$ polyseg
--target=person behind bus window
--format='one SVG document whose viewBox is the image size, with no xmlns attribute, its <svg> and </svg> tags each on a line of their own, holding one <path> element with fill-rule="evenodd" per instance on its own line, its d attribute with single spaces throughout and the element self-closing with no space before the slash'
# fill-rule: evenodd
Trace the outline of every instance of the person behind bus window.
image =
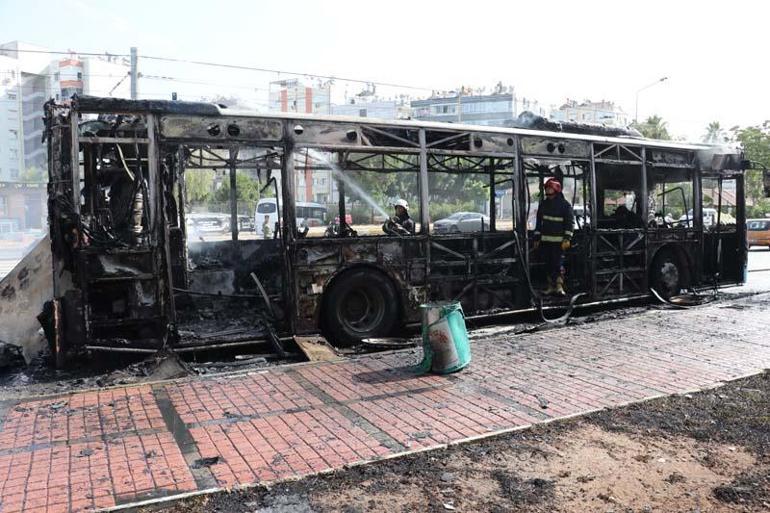
<svg viewBox="0 0 770 513">
<path fill-rule="evenodd" d="M 392 203 L 395 215 L 385 222 L 383 226 L 383 231 L 388 234 L 395 235 L 413 235 L 415 232 L 415 224 L 409 215 L 408 210 L 408 204 L 406 200 L 398 199 Z"/>
<path fill-rule="evenodd" d="M 265 215 L 263 225 L 262 223 L 263 238 L 265 239 L 269 239 L 272 237 L 270 223 L 270 217 L 269 215 Z"/>
<path fill-rule="evenodd" d="M 642 228 L 642 221 L 639 215 L 629 209 L 623 205 L 619 205 L 613 215 L 614 220 L 617 228 L 624 229 L 631 229 Z"/>
<path fill-rule="evenodd" d="M 544 295 L 556 294 L 561 296 L 565 295 L 564 287 L 564 279 L 561 273 L 561 264 L 564 252 L 570 248 L 573 231 L 573 211 L 572 207 L 562 194 L 562 185 L 557 179 L 552 177 L 546 180 L 544 187 L 546 198 L 539 204 L 535 233 L 535 248 L 539 248 L 545 265 L 547 285 Z"/>
</svg>

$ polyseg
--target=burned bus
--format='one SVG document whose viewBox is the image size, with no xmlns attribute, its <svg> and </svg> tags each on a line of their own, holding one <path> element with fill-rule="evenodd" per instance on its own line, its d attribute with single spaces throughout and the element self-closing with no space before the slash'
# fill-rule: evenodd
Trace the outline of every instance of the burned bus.
<svg viewBox="0 0 770 513">
<path fill-rule="evenodd" d="M 532 309 L 544 280 L 538 252 L 533 250 L 533 220 L 546 178 L 557 175 L 576 214 L 572 248 L 565 254 L 564 269 L 568 294 L 584 293 L 580 302 L 593 304 L 648 296 L 652 287 L 666 297 L 684 288 L 743 282 L 746 268 L 743 160 L 739 152 L 701 144 L 648 140 L 630 133 L 564 125 L 529 128 L 505 128 L 272 113 L 236 112 L 207 103 L 77 97 L 68 104 L 47 104 L 46 129 L 49 159 L 49 217 L 54 270 L 54 302 L 49 338 L 59 362 L 77 350 L 153 351 L 166 346 L 181 351 L 271 339 L 278 348 L 283 337 L 321 332 L 335 345 L 388 335 L 420 319 L 420 304 L 438 300 L 460 301 L 467 316 L 482 316 Z M 406 202 L 416 227 L 414 235 L 382 231 L 395 199 Z M 323 205 L 325 226 L 309 226 L 297 210 L 299 203 Z M 280 215 L 269 221 L 260 219 L 256 201 L 269 197 Z M 272 224 L 266 231 L 253 225 Z M 242 219 L 256 214 L 253 224 Z"/>
</svg>

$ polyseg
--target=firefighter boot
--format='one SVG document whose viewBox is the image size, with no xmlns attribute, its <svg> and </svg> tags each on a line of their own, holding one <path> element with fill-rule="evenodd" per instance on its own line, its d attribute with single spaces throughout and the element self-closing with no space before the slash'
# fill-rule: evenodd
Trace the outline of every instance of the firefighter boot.
<svg viewBox="0 0 770 513">
<path fill-rule="evenodd" d="M 546 296 L 552 294 L 558 289 L 554 286 L 554 282 L 553 279 L 549 276 L 547 278 L 547 286 L 545 290 L 541 293 Z"/>
<path fill-rule="evenodd" d="M 554 293 L 559 296 L 565 296 L 566 294 L 565 290 L 564 289 L 564 280 L 563 276 L 558 276 L 556 279 L 555 291 Z"/>
</svg>

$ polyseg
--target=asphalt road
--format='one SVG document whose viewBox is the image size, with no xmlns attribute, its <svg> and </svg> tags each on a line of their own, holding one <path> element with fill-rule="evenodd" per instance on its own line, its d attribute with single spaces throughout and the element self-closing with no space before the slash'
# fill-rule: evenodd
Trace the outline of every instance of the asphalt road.
<svg viewBox="0 0 770 513">
<path fill-rule="evenodd" d="M 749 250 L 749 260 L 748 267 L 749 271 L 764 269 L 770 270 L 770 249 L 756 247 Z"/>
<path fill-rule="evenodd" d="M 770 291 L 770 250 L 763 248 L 752 248 L 749 252 L 747 282 L 744 286 L 734 289 L 732 289 L 738 292 L 759 292 Z"/>
</svg>

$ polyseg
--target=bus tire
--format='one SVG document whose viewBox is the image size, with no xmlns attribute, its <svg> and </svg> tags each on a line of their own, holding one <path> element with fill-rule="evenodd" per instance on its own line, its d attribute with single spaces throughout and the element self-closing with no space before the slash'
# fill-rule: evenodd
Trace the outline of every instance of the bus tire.
<svg viewBox="0 0 770 513">
<path fill-rule="evenodd" d="M 661 297 L 667 299 L 679 293 L 685 281 L 685 275 L 680 261 L 674 253 L 668 250 L 662 250 L 655 256 L 650 271 L 651 285 Z"/>
<path fill-rule="evenodd" d="M 399 303 L 396 290 L 391 280 L 381 272 L 367 268 L 345 272 L 335 280 L 324 302 L 324 324 L 332 345 L 347 346 L 358 343 L 363 339 L 387 336 L 391 334 L 399 319 Z"/>
</svg>

